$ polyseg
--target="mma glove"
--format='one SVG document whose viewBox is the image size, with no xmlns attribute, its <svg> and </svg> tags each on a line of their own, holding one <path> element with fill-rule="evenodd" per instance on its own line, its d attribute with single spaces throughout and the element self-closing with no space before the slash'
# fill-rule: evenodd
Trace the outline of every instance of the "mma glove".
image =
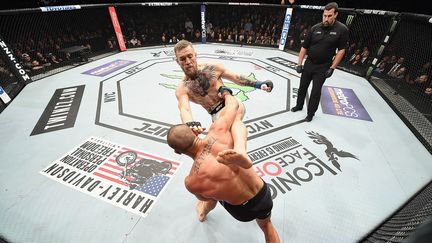
<svg viewBox="0 0 432 243">
<path fill-rule="evenodd" d="M 270 88 L 268 89 L 270 90 L 266 90 L 267 92 L 271 92 L 274 86 L 272 81 L 268 80 L 264 81 L 256 81 L 255 86 L 256 89 L 262 89 L 266 87 Z M 262 86 L 265 85 L 265 87 Z"/>
<path fill-rule="evenodd" d="M 296 70 L 297 73 L 302 73 L 303 69 L 303 65 L 297 65 Z"/>
<path fill-rule="evenodd" d="M 218 96 L 222 98 L 223 98 L 224 91 L 225 92 L 229 92 L 231 96 L 233 94 L 232 90 L 225 86 L 220 86 L 218 90 Z"/>
<path fill-rule="evenodd" d="M 327 78 L 331 77 L 334 71 L 334 69 L 332 68 L 330 68 L 326 71 L 325 76 Z"/>
<path fill-rule="evenodd" d="M 196 121 L 192 121 L 190 122 L 185 122 L 187 123 L 185 124 L 191 128 L 199 128 L 201 127 L 201 123 Z"/>
</svg>

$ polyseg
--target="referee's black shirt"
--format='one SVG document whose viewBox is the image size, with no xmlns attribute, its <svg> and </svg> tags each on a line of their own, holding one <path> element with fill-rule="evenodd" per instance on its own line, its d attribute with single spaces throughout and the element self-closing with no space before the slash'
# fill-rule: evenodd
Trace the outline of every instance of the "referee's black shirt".
<svg viewBox="0 0 432 243">
<path fill-rule="evenodd" d="M 336 20 L 332 26 L 325 27 L 322 23 L 318 23 L 312 27 L 310 32 L 307 36 L 302 46 L 307 50 L 308 59 L 314 63 L 319 64 L 327 63 L 331 63 L 335 54 L 336 49 L 346 49 L 348 45 L 349 37 L 348 29 L 345 25 L 340 22 Z"/>
</svg>

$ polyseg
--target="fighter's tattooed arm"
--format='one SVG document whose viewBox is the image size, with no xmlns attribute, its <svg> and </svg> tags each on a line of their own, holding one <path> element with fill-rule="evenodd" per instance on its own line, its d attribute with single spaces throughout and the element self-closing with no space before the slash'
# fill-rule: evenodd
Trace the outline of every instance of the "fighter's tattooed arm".
<svg viewBox="0 0 432 243">
<path fill-rule="evenodd" d="M 237 83 L 244 86 L 248 86 L 255 87 L 256 81 L 251 80 L 246 77 L 247 76 L 241 75 L 236 75 L 237 82 L 235 83 Z"/>
</svg>

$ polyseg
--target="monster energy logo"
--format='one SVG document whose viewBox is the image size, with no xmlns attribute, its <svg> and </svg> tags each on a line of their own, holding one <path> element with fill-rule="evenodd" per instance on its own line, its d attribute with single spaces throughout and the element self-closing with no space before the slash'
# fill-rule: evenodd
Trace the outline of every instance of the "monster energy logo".
<svg viewBox="0 0 432 243">
<path fill-rule="evenodd" d="M 390 32 L 393 32 L 398 22 L 397 20 L 393 20 L 392 24 L 390 28 Z"/>
<path fill-rule="evenodd" d="M 348 15 L 346 22 L 346 25 L 349 26 L 351 25 L 353 18 L 354 20 L 354 15 Z"/>
<path fill-rule="evenodd" d="M 385 46 L 383 45 L 381 45 L 378 51 L 377 55 L 379 55 L 379 56 L 383 53 Z"/>
</svg>

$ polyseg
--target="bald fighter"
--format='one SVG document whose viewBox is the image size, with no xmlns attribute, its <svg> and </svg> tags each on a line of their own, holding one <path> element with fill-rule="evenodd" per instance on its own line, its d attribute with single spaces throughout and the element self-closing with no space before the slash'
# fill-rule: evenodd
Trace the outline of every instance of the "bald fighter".
<svg viewBox="0 0 432 243">
<path fill-rule="evenodd" d="M 186 124 L 175 125 L 168 131 L 167 140 L 170 147 L 174 149 L 176 153 L 185 154 L 193 158 L 194 162 L 188 175 L 185 179 L 185 187 L 198 198 L 197 208 L 199 221 L 204 221 L 208 213 L 215 208 L 218 201 L 236 219 L 243 222 L 255 220 L 263 232 L 267 243 L 280 243 L 279 236 L 271 221 L 271 212 L 273 205 L 269 187 L 256 173 L 252 167 L 252 161 L 246 156 L 232 149 L 234 144 L 233 138 L 230 131 L 238 112 L 239 104 L 228 89 L 223 86 L 220 90 L 220 97 L 225 103 L 225 108 L 221 110 L 218 118 L 212 123 L 205 138 L 199 138 Z"/>
</svg>

